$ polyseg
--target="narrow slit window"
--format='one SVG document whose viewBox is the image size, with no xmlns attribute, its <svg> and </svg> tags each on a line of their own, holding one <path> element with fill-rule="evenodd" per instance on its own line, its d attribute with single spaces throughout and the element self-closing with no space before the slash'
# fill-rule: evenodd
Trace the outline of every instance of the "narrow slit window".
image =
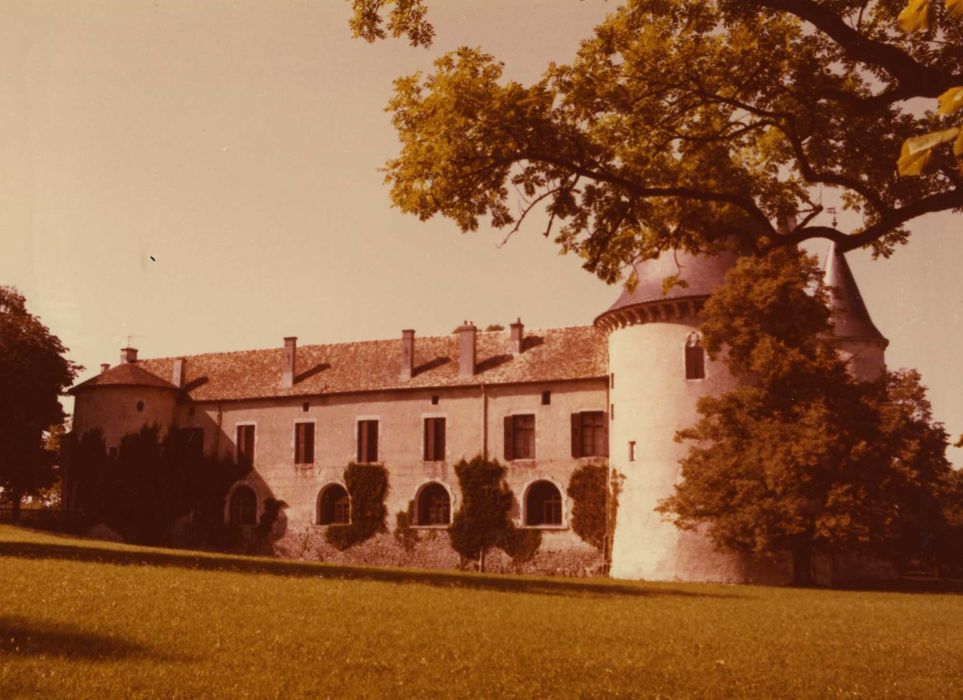
<svg viewBox="0 0 963 700">
<path fill-rule="evenodd" d="M 692 333 L 687 340 L 685 348 L 685 373 L 686 379 L 701 379 L 705 378 L 705 351 L 701 344 L 701 340 L 698 334 Z"/>
</svg>

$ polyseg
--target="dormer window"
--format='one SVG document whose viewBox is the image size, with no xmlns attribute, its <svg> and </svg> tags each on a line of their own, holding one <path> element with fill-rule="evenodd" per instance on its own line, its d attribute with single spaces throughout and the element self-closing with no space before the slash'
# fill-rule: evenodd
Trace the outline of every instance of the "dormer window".
<svg viewBox="0 0 963 700">
<path fill-rule="evenodd" d="M 688 336 L 685 347 L 685 376 L 687 380 L 700 379 L 705 379 L 705 351 L 701 344 L 701 338 L 698 333 L 693 333 Z"/>
</svg>

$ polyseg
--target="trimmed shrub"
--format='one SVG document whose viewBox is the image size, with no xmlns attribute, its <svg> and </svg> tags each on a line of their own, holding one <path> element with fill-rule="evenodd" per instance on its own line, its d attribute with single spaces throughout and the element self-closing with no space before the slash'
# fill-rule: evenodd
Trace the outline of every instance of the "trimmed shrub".
<svg viewBox="0 0 963 700">
<path fill-rule="evenodd" d="M 601 550 L 605 547 L 607 524 L 607 467 L 603 465 L 582 465 L 572 473 L 566 494 L 572 499 L 572 515 L 571 524 L 574 531 L 583 540 Z"/>
</svg>

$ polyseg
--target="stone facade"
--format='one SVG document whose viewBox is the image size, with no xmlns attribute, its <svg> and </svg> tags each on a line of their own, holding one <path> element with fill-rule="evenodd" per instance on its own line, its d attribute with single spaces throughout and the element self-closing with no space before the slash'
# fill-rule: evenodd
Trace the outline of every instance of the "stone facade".
<svg viewBox="0 0 963 700">
<path fill-rule="evenodd" d="M 519 320 L 506 331 L 479 332 L 467 322 L 448 337 L 418 338 L 408 329 L 396 340 L 299 348 L 292 336 L 276 349 L 136 361 L 136 351 L 124 349 L 122 363 L 75 387 L 75 431 L 102 428 L 108 447 L 117 447 L 121 436 L 146 424 L 201 429 L 206 454 L 238 457 L 240 429 L 253 434 L 251 475 L 233 487 L 225 504 L 225 521 L 238 518 L 240 495 L 253 492 L 252 505 L 243 517 L 255 522 L 269 498 L 287 504 L 275 526 L 276 549 L 281 555 L 343 563 L 446 567 L 465 566 L 449 545 L 445 522 L 419 523 L 419 500 L 431 483 L 443 487 L 450 517 L 462 501 L 453 465 L 481 454 L 507 465 L 507 481 L 515 497 L 511 516 L 519 527 L 536 527 L 543 533 L 540 548 L 529 562 L 514 562 L 500 554 L 489 560 L 489 569 L 579 575 L 605 570 L 603 554 L 581 540 L 571 528 L 572 506 L 566 492 L 572 473 L 583 464 L 605 465 L 622 479 L 610 562 L 612 576 L 630 579 L 781 582 L 788 578 L 788 565 L 748 561 L 732 552 L 717 552 L 702 533 L 682 533 L 653 509 L 671 493 L 680 476 L 679 462 L 687 447 L 673 440 L 677 431 L 696 422 L 696 400 L 732 389 L 734 382 L 721 361 L 709 361 L 701 350 L 698 329 L 702 304 L 736 259 L 731 255 L 704 257 L 668 254 L 637 266 L 638 287 L 624 294 L 589 327 L 526 331 Z M 320 496 L 331 484 L 342 484 L 345 465 L 358 459 L 384 465 L 389 477 L 387 532 L 339 552 L 325 540 Z M 835 288 L 840 348 L 859 379 L 871 379 L 881 372 L 886 341 L 871 322 L 843 257 L 830 250 L 826 280 Z M 396 515 L 415 503 L 414 538 L 404 542 L 393 535 Z M 362 431 L 365 421 L 377 422 L 377 450 L 361 455 Z M 427 454 L 429 421 L 444 419 L 440 446 L 436 454 Z M 297 424 L 310 423 L 310 458 L 299 452 Z M 664 291 L 662 279 L 679 273 L 685 283 Z M 533 485 L 551 498 L 534 498 Z"/>
</svg>

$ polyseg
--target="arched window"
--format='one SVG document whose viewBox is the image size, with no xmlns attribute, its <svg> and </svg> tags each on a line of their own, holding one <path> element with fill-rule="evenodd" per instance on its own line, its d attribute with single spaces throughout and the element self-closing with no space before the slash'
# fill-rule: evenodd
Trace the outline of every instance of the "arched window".
<svg viewBox="0 0 963 700">
<path fill-rule="evenodd" d="M 417 525 L 448 525 L 451 520 L 451 501 L 447 490 L 440 483 L 429 483 L 419 491 L 416 501 Z"/>
<path fill-rule="evenodd" d="M 318 497 L 317 516 L 318 525 L 346 524 L 350 523 L 350 499 L 346 490 L 341 484 L 329 484 L 321 490 Z"/>
<path fill-rule="evenodd" d="M 229 505 L 229 522 L 233 525 L 255 525 L 257 516 L 257 498 L 255 492 L 251 487 L 244 485 L 240 485 L 234 489 L 231 495 Z"/>
<path fill-rule="evenodd" d="M 685 373 L 686 379 L 701 379 L 705 378 L 705 351 L 701 344 L 701 337 L 696 333 L 691 333 L 687 339 L 685 349 Z"/>
<path fill-rule="evenodd" d="M 525 499 L 525 524 L 530 526 L 551 525 L 562 525 L 562 499 L 559 490 L 553 483 L 544 480 L 535 482 L 529 487 Z"/>
</svg>

